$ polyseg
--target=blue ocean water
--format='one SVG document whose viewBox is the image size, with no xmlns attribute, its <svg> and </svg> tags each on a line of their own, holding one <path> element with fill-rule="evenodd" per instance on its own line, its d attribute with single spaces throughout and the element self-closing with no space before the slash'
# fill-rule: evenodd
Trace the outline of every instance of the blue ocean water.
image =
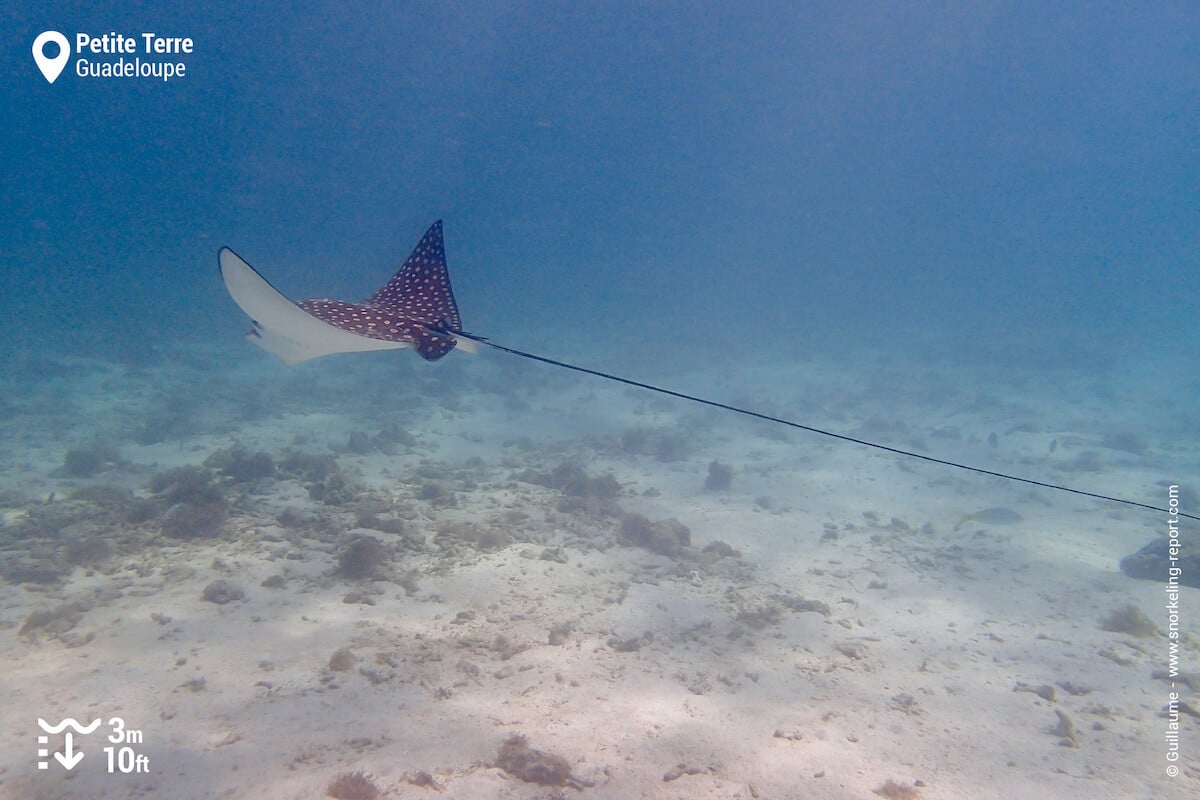
<svg viewBox="0 0 1200 800">
<path fill-rule="evenodd" d="M 465 328 L 514 347 L 766 410 L 796 411 L 796 387 L 769 375 L 818 355 L 855 376 L 845 393 L 923 397 L 914 363 L 963 377 L 962 392 L 993 393 L 988 374 L 1018 374 L 1038 399 L 1053 398 L 1055 376 L 1067 369 L 1097 402 L 1084 409 L 1070 392 L 1047 413 L 1058 421 L 1087 419 L 1151 443 L 1164 478 L 1195 482 L 1196 453 L 1165 443 L 1193 438 L 1197 422 L 1200 279 L 1200 9 L 1190 3 L 1098 6 L 1092 3 L 904 4 L 690 3 L 307 3 L 255 10 L 240 4 L 123 3 L 101 11 L 68 3 L 4 4 L 0 197 L 0 352 L 9 400 L 70 357 L 147 367 L 181 363 L 195 350 L 213 381 L 261 370 L 256 392 L 275 381 L 295 399 L 309 391 L 241 339 L 248 323 L 218 279 L 217 250 L 231 245 L 290 297 L 364 298 L 391 276 L 431 221 L 444 219 L 449 267 Z M 80 78 L 71 66 L 51 85 L 33 63 L 30 44 L 43 30 L 190 37 L 184 78 Z M 385 354 L 306 366 L 354 376 L 355 404 L 371 403 L 370 384 L 471 381 L 471 363 L 410 364 L 410 354 Z M 850 431 L 863 421 L 805 400 L 808 423 Z M 729 370 L 761 365 L 761 383 L 729 383 Z M 1122 489 L 1082 468 L 1071 476 L 1110 493 Z M 1125 492 L 1152 504 L 1140 485 Z"/>
<path fill-rule="evenodd" d="M 214 275 L 214 252 L 225 243 L 243 251 L 295 295 L 361 296 L 387 276 L 431 220 L 445 217 L 452 274 L 469 325 L 496 336 L 518 333 L 551 341 L 584 326 L 604 338 L 677 337 L 720 349 L 769 340 L 828 347 L 855 337 L 896 346 L 919 335 L 1063 351 L 1087 344 L 1189 354 L 1196 334 L 1197 104 L 1194 8 L 1170 3 L 1137 13 L 1072 4 L 842 9 L 763 4 L 735 10 L 716 3 L 677 8 L 636 5 L 414 3 L 388 8 L 315 4 L 260 12 L 133 4 L 105 13 L 52 4 L 12 9 L 6 33 L 5 220 L 5 340 L 26 344 L 43 335 L 103 351 L 107 341 L 144 335 L 214 338 L 238 325 Z M 186 77 L 164 85 L 149 80 L 41 79 L 28 55 L 31 36 L 52 26 L 93 33 L 154 28 L 195 38 Z"/>
</svg>

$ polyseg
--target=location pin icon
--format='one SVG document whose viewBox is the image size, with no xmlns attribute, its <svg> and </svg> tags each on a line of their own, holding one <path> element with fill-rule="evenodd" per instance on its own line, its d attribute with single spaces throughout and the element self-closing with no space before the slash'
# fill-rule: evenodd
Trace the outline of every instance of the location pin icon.
<svg viewBox="0 0 1200 800">
<path fill-rule="evenodd" d="M 48 82 L 53 84 L 62 72 L 70 58 L 70 47 L 67 38 L 59 32 L 51 30 L 42 33 L 35 39 L 32 50 L 36 64 Z M 49 59 L 44 53 L 44 47 L 49 42 L 53 42 L 58 45 L 59 51 L 55 57 Z"/>
</svg>

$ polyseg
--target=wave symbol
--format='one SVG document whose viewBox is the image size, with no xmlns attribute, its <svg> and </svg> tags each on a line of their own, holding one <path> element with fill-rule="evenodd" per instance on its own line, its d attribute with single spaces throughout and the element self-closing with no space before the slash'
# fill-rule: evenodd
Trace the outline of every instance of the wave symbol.
<svg viewBox="0 0 1200 800">
<path fill-rule="evenodd" d="M 38 724 L 43 730 L 50 734 L 58 734 L 68 727 L 72 728 L 79 734 L 84 735 L 92 733 L 101 723 L 101 719 L 97 719 L 87 726 L 83 726 L 73 718 L 67 718 L 62 721 L 58 725 L 52 726 L 44 720 L 39 717 Z"/>
</svg>

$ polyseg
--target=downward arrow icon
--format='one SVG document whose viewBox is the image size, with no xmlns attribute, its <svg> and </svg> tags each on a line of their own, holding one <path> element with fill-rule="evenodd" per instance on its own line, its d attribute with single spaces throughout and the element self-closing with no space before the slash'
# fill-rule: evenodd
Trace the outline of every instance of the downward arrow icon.
<svg viewBox="0 0 1200 800">
<path fill-rule="evenodd" d="M 65 735 L 65 744 L 63 753 L 54 752 L 54 757 L 66 770 L 70 770 L 80 762 L 84 757 L 84 752 L 74 752 L 73 747 L 73 737 L 72 733 L 68 731 Z"/>
</svg>

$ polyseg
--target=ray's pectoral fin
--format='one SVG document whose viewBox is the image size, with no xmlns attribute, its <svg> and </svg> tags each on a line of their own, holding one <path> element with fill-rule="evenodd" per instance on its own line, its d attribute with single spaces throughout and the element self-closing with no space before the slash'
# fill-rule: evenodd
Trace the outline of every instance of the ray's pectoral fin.
<svg viewBox="0 0 1200 800">
<path fill-rule="evenodd" d="M 314 316 L 278 291 L 243 259 L 229 248 L 222 248 L 219 254 L 220 271 L 226 287 L 235 302 L 253 320 L 253 327 L 245 338 L 291 365 L 329 354 L 403 348 L 411 346 L 409 342 L 369 338 L 337 327 Z"/>
</svg>

